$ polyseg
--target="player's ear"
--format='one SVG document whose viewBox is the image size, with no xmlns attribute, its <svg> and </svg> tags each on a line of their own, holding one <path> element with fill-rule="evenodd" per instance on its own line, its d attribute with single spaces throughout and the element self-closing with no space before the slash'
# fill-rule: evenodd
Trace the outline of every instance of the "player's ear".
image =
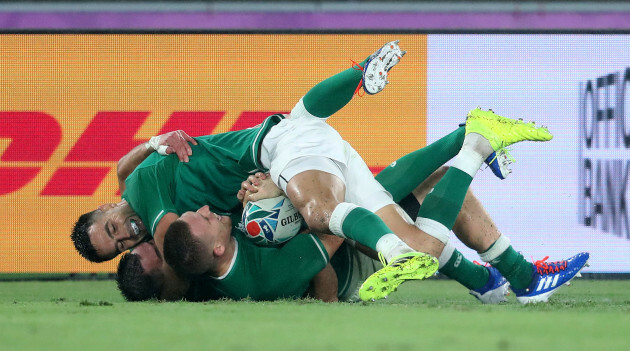
<svg viewBox="0 0 630 351">
<path fill-rule="evenodd" d="M 216 244 L 213 250 L 214 256 L 219 257 L 221 257 L 225 252 L 225 246 L 222 244 Z"/>
</svg>

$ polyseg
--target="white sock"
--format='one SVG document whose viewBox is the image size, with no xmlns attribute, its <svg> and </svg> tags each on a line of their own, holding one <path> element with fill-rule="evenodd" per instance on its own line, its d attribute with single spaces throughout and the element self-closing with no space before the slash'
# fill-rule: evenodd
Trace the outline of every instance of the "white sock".
<svg viewBox="0 0 630 351">
<path fill-rule="evenodd" d="M 438 222 L 434 220 L 427 218 L 418 217 L 415 222 L 415 226 L 427 234 L 437 239 L 446 245 L 449 240 L 450 236 L 450 229 Z"/>
<path fill-rule="evenodd" d="M 347 238 L 343 232 L 342 227 L 344 221 L 349 213 L 353 210 L 359 206 L 349 203 L 344 202 L 338 204 L 333 211 L 330 218 L 329 223 L 329 228 L 333 234 L 342 238 Z"/>
<path fill-rule="evenodd" d="M 475 151 L 470 149 L 463 149 L 463 148 L 454 159 L 451 166 L 460 170 L 468 174 L 474 178 L 477 172 L 482 165 L 485 159 L 482 155 Z"/>
<path fill-rule="evenodd" d="M 509 238 L 501 234 L 499 238 L 494 242 L 490 249 L 485 252 L 479 254 L 481 259 L 486 262 L 490 263 L 507 250 L 510 246 L 510 242 Z"/>
<path fill-rule="evenodd" d="M 494 151 L 486 138 L 479 134 L 475 133 L 466 134 L 462 147 L 460 151 L 453 161 L 452 166 L 459 169 L 468 174 L 473 178 L 487 157 Z"/>
<path fill-rule="evenodd" d="M 488 157 L 494 151 L 490 143 L 486 138 L 481 135 L 477 133 L 471 133 L 466 135 L 462 146 L 462 150 L 470 148 L 481 154 L 484 159 Z"/>
<path fill-rule="evenodd" d="M 380 238 L 376 244 L 376 250 L 382 254 L 389 263 L 392 258 L 402 254 L 412 252 L 416 252 L 410 247 L 396 235 L 391 233 L 385 235 Z"/>
<path fill-rule="evenodd" d="M 439 264 L 439 268 L 438 269 L 442 268 L 451 258 L 455 250 L 455 248 L 453 244 L 449 240 L 446 244 L 440 255 L 438 259 Z"/>
</svg>

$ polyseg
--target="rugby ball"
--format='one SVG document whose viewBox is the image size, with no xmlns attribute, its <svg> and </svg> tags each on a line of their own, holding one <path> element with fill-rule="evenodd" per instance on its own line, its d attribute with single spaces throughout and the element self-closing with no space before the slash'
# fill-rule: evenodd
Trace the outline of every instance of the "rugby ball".
<svg viewBox="0 0 630 351">
<path fill-rule="evenodd" d="M 302 225 L 302 217 L 298 211 L 286 196 L 282 195 L 277 197 L 248 202 L 244 209 L 242 216 L 242 223 L 245 229 L 246 236 L 257 244 L 262 245 L 277 245 L 286 242 L 298 233 Z"/>
</svg>

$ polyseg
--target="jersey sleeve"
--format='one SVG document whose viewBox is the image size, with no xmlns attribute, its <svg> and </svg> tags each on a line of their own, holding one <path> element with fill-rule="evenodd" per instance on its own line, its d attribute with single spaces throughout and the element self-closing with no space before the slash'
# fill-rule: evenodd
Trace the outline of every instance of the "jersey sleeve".
<svg viewBox="0 0 630 351">
<path fill-rule="evenodd" d="M 174 197 L 174 188 L 172 183 L 166 175 L 169 173 L 160 174 L 159 167 L 145 167 L 138 168 L 126 179 L 126 188 L 123 197 L 130 205 L 143 222 L 149 233 L 153 236 L 157 225 L 161 219 L 165 214 L 170 212 L 177 213 L 172 200 Z"/>
<path fill-rule="evenodd" d="M 279 249 L 286 254 L 280 256 L 279 258 L 287 263 L 296 263 L 299 261 L 304 261 L 317 262 L 322 265 L 322 269 L 330 260 L 328 253 L 323 244 L 315 235 L 309 234 L 301 234 L 296 236 Z"/>
<path fill-rule="evenodd" d="M 298 298 L 304 296 L 312 278 L 324 268 L 329 261 L 329 257 L 322 243 L 314 235 L 304 234 L 293 238 L 282 247 L 261 247 L 239 235 L 235 236 L 238 243 L 238 252 L 234 264 L 227 275 L 216 279 L 215 288 L 224 296 L 234 299 L 239 299 L 248 297 L 254 300 L 274 300 L 282 298 Z"/>
<path fill-rule="evenodd" d="M 314 276 L 320 272 L 327 264 L 329 260 L 328 254 L 320 240 L 315 236 L 311 234 L 301 234 L 293 238 L 273 254 L 266 255 L 264 265 L 274 270 L 267 272 L 267 281 L 275 283 L 276 287 L 267 287 L 281 290 L 284 297 L 298 297 L 304 294 Z"/>
</svg>

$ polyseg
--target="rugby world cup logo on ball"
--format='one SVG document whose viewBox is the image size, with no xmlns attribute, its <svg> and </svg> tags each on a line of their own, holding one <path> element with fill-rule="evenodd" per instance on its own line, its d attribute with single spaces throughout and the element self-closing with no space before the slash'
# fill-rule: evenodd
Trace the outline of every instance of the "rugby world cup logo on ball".
<svg viewBox="0 0 630 351">
<path fill-rule="evenodd" d="M 298 233 L 302 224 L 302 217 L 287 197 L 282 195 L 277 197 L 248 202 L 243 212 L 242 221 L 247 233 L 248 238 L 252 239 L 256 243 L 262 245 L 276 245 L 287 241 Z"/>
</svg>

